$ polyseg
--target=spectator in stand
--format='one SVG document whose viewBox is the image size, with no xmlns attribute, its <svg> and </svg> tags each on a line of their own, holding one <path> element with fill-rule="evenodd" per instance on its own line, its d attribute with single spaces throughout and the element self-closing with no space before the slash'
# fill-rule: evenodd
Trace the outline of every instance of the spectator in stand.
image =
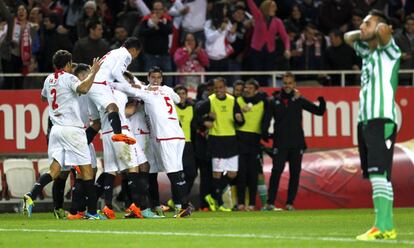
<svg viewBox="0 0 414 248">
<path fill-rule="evenodd" d="M 0 1 L 0 14 L 3 19 L 6 20 L 7 24 L 4 28 L 7 28 L 7 33 L 1 44 L 0 51 L 0 56 L 2 60 L 2 64 L 3 72 L 8 73 L 21 73 L 25 75 L 29 73 L 29 69 L 33 60 L 32 47 L 32 43 L 35 38 L 37 29 L 36 26 L 31 24 L 28 20 L 28 11 L 23 3 L 17 6 L 17 13 L 13 16 L 6 6 L 4 1 Z M 16 89 L 21 89 L 23 85 L 23 78 L 19 77 L 20 78 L 9 78 L 7 88 Z"/>
<path fill-rule="evenodd" d="M 64 50 L 71 51 L 73 46 L 67 34 L 62 34 L 58 33 L 57 28 L 60 23 L 60 19 L 58 14 L 51 12 L 45 16 L 43 20 L 44 31 L 43 36 L 41 48 L 38 58 L 40 70 L 42 72 L 53 72 L 54 70 L 53 64 L 51 59 L 55 53 L 59 50 Z"/>
<path fill-rule="evenodd" d="M 116 49 L 122 46 L 125 41 L 128 37 L 128 33 L 125 27 L 120 25 L 116 27 L 114 31 L 115 37 L 115 38 L 113 41 L 113 42 L 110 47 L 110 50 Z"/>
<path fill-rule="evenodd" d="M 230 43 L 232 43 L 236 40 L 236 36 L 237 24 L 233 26 L 228 17 L 228 4 L 221 1 L 214 3 L 211 13 L 211 18 L 207 20 L 204 26 L 204 30 L 206 38 L 206 42 L 205 46 L 210 62 L 209 71 L 229 71 L 229 57 L 234 51 L 234 50 Z"/>
<path fill-rule="evenodd" d="M 151 67 L 157 66 L 164 72 L 171 72 L 172 68 L 171 59 L 168 52 L 169 36 L 172 32 L 172 19 L 166 12 L 163 2 L 159 0 L 154 0 L 152 7 L 152 13 L 144 17 L 139 27 L 138 36 L 144 44 L 144 50 L 145 54 L 144 58 L 145 70 L 148 71 Z M 164 83 L 169 86 L 172 86 L 172 79 L 166 76 Z"/>
<path fill-rule="evenodd" d="M 84 37 L 88 36 L 89 32 L 88 27 L 89 23 L 93 22 L 97 22 L 101 23 L 102 29 L 105 34 L 104 37 L 110 38 L 109 37 L 109 33 L 108 27 L 104 24 L 104 20 L 98 15 L 97 8 L 95 1 L 88 1 L 84 4 L 83 11 L 83 15 L 78 21 L 76 27 L 78 39 L 84 38 Z"/>
<path fill-rule="evenodd" d="M 97 9 L 98 17 L 99 15 L 102 19 L 103 23 L 104 23 L 109 27 L 113 27 L 114 19 L 113 15 L 110 9 L 109 8 L 106 0 L 96 0 L 97 5 Z"/>
<path fill-rule="evenodd" d="M 327 70 L 360 70 L 361 60 L 357 56 L 354 50 L 344 42 L 343 38 L 343 34 L 340 30 L 336 29 L 336 30 L 331 31 L 329 35 L 331 46 L 326 49 L 324 57 L 324 68 Z M 341 82 L 341 77 L 338 73 L 333 75 L 330 75 L 331 79 L 331 85 L 339 86 Z M 346 75 L 345 81 L 346 85 L 355 84 L 355 75 Z"/>
<path fill-rule="evenodd" d="M 315 23 L 317 19 L 318 13 L 318 8 L 320 4 L 320 1 L 308 0 L 301 0 L 303 1 L 298 1 L 299 3 L 300 8 L 302 9 L 304 18 L 307 23 Z"/>
<path fill-rule="evenodd" d="M 375 0 L 365 1 L 357 0 L 353 0 L 352 3 L 354 9 L 359 9 L 362 11 L 364 16 L 366 16 L 370 10 L 375 9 L 380 10 L 384 10 L 388 2 L 388 0 Z"/>
<path fill-rule="evenodd" d="M 294 28 L 300 32 L 302 32 L 305 27 L 306 27 L 307 23 L 307 22 L 303 15 L 302 16 L 302 11 L 300 7 L 300 5 L 296 4 L 292 6 L 291 13 L 288 19 L 287 18 L 284 22 L 286 28 L 289 26 Z"/>
<path fill-rule="evenodd" d="M 388 3 L 388 13 L 390 17 L 398 18 L 401 22 L 404 22 L 405 18 L 414 13 L 414 1 L 406 0 L 389 0 Z"/>
<path fill-rule="evenodd" d="M 88 36 L 78 40 L 75 44 L 73 51 L 73 62 L 80 63 L 91 64 L 94 58 L 98 57 L 100 58 L 106 54 L 109 50 L 109 45 L 107 41 L 102 38 L 103 29 L 101 23 L 96 21 L 91 21 L 88 25 L 89 34 Z"/>
<path fill-rule="evenodd" d="M 39 27 L 42 26 L 43 18 L 43 13 L 42 13 L 40 8 L 38 7 L 33 7 L 30 11 L 29 17 L 29 21 L 34 24 L 37 24 Z"/>
<path fill-rule="evenodd" d="M 396 43 L 401 50 L 402 54 L 400 62 L 400 69 L 414 69 L 414 13 L 406 18 L 402 32 L 397 33 L 394 37 Z M 400 84 L 407 85 L 411 85 L 413 80 L 412 73 L 408 74 L 400 74 L 400 78 L 399 80 Z"/>
<path fill-rule="evenodd" d="M 121 12 L 117 14 L 117 26 L 124 26 L 128 34 L 132 34 L 142 16 L 144 16 L 144 14 L 140 13 L 137 8 L 135 2 L 135 0 L 127 0 L 125 3 L 124 8 Z"/>
<path fill-rule="evenodd" d="M 206 21 L 207 9 L 207 0 L 175 0 L 182 2 L 182 7 L 179 11 L 182 18 L 181 25 L 181 41 L 185 38 L 187 33 L 192 33 L 198 41 L 205 42 L 204 25 Z"/>
<path fill-rule="evenodd" d="M 284 44 L 284 55 L 287 59 L 290 58 L 290 42 L 283 23 L 280 19 L 276 17 L 277 6 L 275 2 L 270 0 L 266 0 L 262 2 L 259 9 L 256 5 L 253 0 L 246 0 L 254 19 L 254 29 L 251 43 L 250 62 L 254 71 L 270 71 L 275 69 L 275 40 L 277 35 L 279 34 Z M 269 83 L 267 77 L 258 77 L 260 85 L 267 86 Z"/>
<path fill-rule="evenodd" d="M 354 9 L 352 12 L 352 16 L 347 25 L 346 29 L 347 31 L 359 29 L 359 28 L 362 23 L 364 16 L 362 11 L 358 9 Z"/>
<path fill-rule="evenodd" d="M 308 24 L 304 31 L 296 42 L 294 53 L 298 55 L 292 59 L 291 68 L 293 70 L 319 70 L 323 69 L 323 59 L 325 42 L 322 33 L 321 35 L 314 24 Z M 302 76 L 300 80 L 314 80 L 317 79 L 313 76 Z"/>
<path fill-rule="evenodd" d="M 316 26 L 312 24 L 308 24 L 305 29 L 299 37 L 295 44 L 295 51 L 298 55 L 296 62 L 292 67 L 293 70 L 318 70 L 322 69 L 323 49 L 323 40 L 318 37 L 323 37 L 316 28 Z"/>
<path fill-rule="evenodd" d="M 328 34 L 331 30 L 335 29 L 339 29 L 343 32 L 346 31 L 347 23 L 351 18 L 353 6 L 349 0 L 326 0 L 322 2 L 322 3 L 319 9 L 318 19 L 319 23 L 319 28 L 324 34 Z M 366 2 L 364 1 L 358 1 L 361 2 Z"/>
<path fill-rule="evenodd" d="M 208 55 L 202 47 L 202 43 L 197 40 L 195 36 L 191 33 L 187 33 L 185 37 L 184 43 L 183 47 L 177 49 L 174 55 L 174 60 L 176 64 L 178 72 L 204 72 L 209 63 Z M 201 82 L 201 78 L 198 76 L 181 76 L 179 79 L 180 84 L 183 84 L 187 89 L 190 88 L 196 89 Z"/>
<path fill-rule="evenodd" d="M 84 3 L 83 0 L 70 0 L 66 3 L 65 10 L 66 8 L 65 13 L 62 20 L 62 25 L 58 27 L 58 32 L 63 33 L 68 33 L 69 36 L 72 42 L 72 43 L 76 42 L 78 38 L 77 27 L 76 27 L 78 22 L 82 16 L 83 14 L 83 7 Z"/>
<path fill-rule="evenodd" d="M 234 47 L 234 52 L 230 56 L 230 68 L 229 66 L 230 71 L 242 71 L 247 69 L 245 58 L 248 52 L 252 32 L 253 24 L 253 20 L 246 16 L 245 6 L 238 5 L 233 8 L 231 16 L 232 23 L 237 26 L 236 33 L 236 40 L 232 44 L 233 49 Z M 234 75 L 232 82 L 241 78 L 239 75 Z"/>
</svg>

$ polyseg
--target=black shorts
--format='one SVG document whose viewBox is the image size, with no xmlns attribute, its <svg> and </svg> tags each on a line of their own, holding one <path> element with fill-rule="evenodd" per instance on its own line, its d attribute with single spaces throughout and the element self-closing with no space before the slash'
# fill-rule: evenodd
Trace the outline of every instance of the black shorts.
<svg viewBox="0 0 414 248">
<path fill-rule="evenodd" d="M 370 174 L 382 174 L 386 173 L 388 180 L 391 180 L 392 165 L 395 141 L 396 139 L 396 124 L 388 119 L 374 119 L 364 123 L 358 123 L 358 146 L 363 174 L 363 178 L 368 178 Z M 388 137 L 385 137 L 385 126 L 394 124 L 392 131 Z"/>
</svg>

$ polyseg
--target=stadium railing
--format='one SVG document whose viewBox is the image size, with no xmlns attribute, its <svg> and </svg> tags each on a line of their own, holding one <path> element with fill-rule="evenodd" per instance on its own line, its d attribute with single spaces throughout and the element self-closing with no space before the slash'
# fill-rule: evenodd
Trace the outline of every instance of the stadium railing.
<svg viewBox="0 0 414 248">
<path fill-rule="evenodd" d="M 163 76 L 200 76 L 203 83 L 208 76 L 269 76 L 272 78 L 272 82 L 271 87 L 277 87 L 278 78 L 281 78 L 286 71 L 230 71 L 228 72 L 193 72 L 189 73 L 179 72 L 165 72 Z M 296 75 L 304 75 L 308 76 L 315 75 L 340 75 L 340 85 L 345 88 L 346 84 L 346 80 L 345 77 L 348 75 L 358 75 L 362 71 L 350 70 L 304 70 L 300 71 L 290 71 Z M 398 74 L 402 75 L 403 74 L 411 78 L 410 84 L 414 86 L 414 69 L 401 69 Z M 11 77 L 22 77 L 22 74 L 18 73 L 0 73 L 0 78 L 2 77 L 6 78 Z M 45 77 L 51 73 L 29 73 L 24 77 Z M 145 76 L 148 74 L 144 72 L 138 73 L 132 73 L 136 76 Z"/>
</svg>

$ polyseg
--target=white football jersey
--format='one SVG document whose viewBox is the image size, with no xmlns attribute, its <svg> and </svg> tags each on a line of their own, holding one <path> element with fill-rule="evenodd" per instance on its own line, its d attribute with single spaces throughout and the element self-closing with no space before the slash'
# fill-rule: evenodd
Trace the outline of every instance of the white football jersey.
<svg viewBox="0 0 414 248">
<path fill-rule="evenodd" d="M 89 127 L 90 126 L 90 122 L 89 105 L 89 99 L 87 95 L 80 95 L 78 100 L 79 102 L 80 112 L 80 116 L 85 128 Z"/>
<path fill-rule="evenodd" d="M 136 92 L 135 96 L 141 99 L 145 102 L 144 106 L 145 108 L 145 112 L 148 116 L 150 121 L 151 134 L 158 140 L 185 139 L 183 131 L 180 126 L 177 114 L 175 107 L 175 103 L 178 103 L 180 98 L 173 90 L 173 89 L 167 86 L 160 86 L 158 90 L 152 91 L 145 89 L 136 89 L 135 88 Z"/>
<path fill-rule="evenodd" d="M 71 74 L 62 71 L 60 72 L 51 74 L 45 79 L 42 91 L 42 96 L 46 97 L 49 105 L 49 115 L 53 125 L 84 127 L 80 114 L 79 99 L 78 93 L 76 91 L 77 87 L 81 84 L 80 80 L 75 76 Z"/>
<path fill-rule="evenodd" d="M 139 104 L 137 112 L 136 112 L 131 116 L 128 119 L 130 126 L 131 131 L 134 135 L 143 135 L 148 134 L 150 133 L 149 126 L 147 122 L 148 119 L 144 110 L 144 106 L 143 104 Z"/>
<path fill-rule="evenodd" d="M 119 111 L 119 115 L 121 122 L 121 126 L 124 128 L 129 128 L 129 123 L 125 115 L 125 108 L 127 101 L 128 103 L 128 98 L 126 94 L 122 92 L 117 90 L 113 90 L 113 93 L 116 100 L 116 104 L 118 107 Z M 103 115 L 100 111 L 101 115 L 101 122 L 102 128 L 101 126 L 102 133 L 107 133 L 112 131 L 112 126 L 111 126 L 107 117 L 107 113 L 106 111 Z"/>
<path fill-rule="evenodd" d="M 112 50 L 102 57 L 103 62 L 98 72 L 95 77 L 95 82 L 104 82 L 111 83 L 115 82 L 124 83 L 128 83 L 124 78 L 123 74 L 127 69 L 132 60 L 132 57 L 128 51 L 125 47 L 120 47 L 120 48 Z"/>
</svg>

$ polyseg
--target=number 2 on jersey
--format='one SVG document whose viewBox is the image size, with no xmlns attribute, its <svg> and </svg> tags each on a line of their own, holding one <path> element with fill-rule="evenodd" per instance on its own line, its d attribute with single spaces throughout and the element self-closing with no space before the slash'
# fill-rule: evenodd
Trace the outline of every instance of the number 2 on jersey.
<svg viewBox="0 0 414 248">
<path fill-rule="evenodd" d="M 60 106 L 56 103 L 57 99 L 57 93 L 56 88 L 52 88 L 50 94 L 51 92 L 52 98 L 53 96 L 52 105 L 52 109 L 54 110 L 58 108 Z"/>
<path fill-rule="evenodd" d="M 168 113 L 171 115 L 173 111 L 173 107 L 171 103 L 168 101 L 172 100 L 167 96 L 165 96 L 164 99 L 167 106 L 169 108 Z"/>
</svg>

